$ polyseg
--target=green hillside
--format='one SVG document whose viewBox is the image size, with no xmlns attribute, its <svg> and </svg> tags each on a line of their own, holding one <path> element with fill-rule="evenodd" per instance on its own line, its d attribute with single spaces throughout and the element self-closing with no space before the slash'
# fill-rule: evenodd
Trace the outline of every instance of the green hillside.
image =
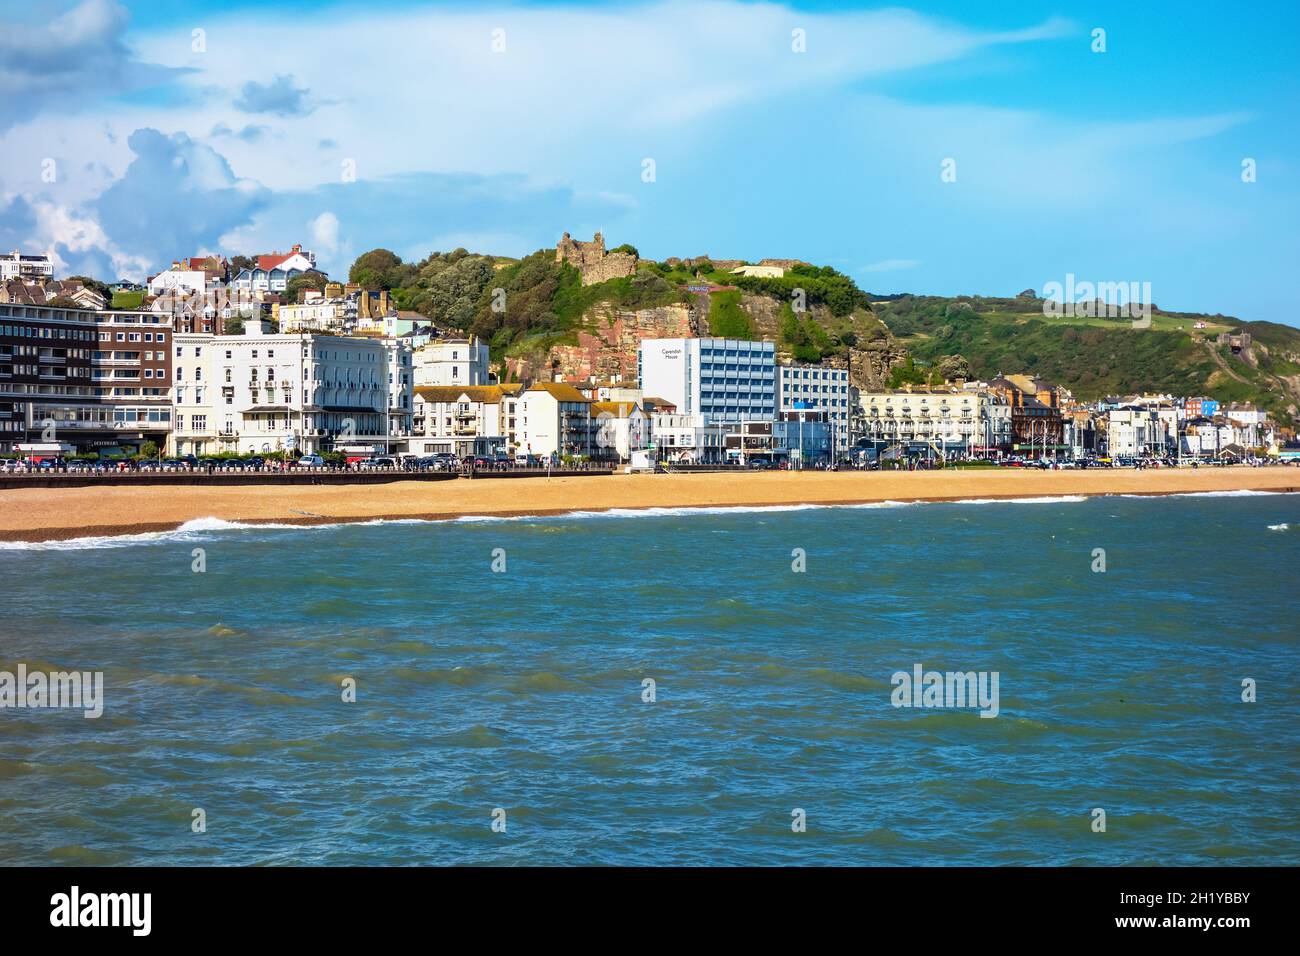
<svg viewBox="0 0 1300 956">
<path fill-rule="evenodd" d="M 1167 392 L 1177 395 L 1207 395 L 1223 401 L 1249 401 L 1267 409 L 1282 422 L 1294 422 L 1300 400 L 1300 329 L 1269 322 L 1238 322 L 1230 317 L 1154 311 L 1150 329 L 1134 329 L 1129 318 L 1086 317 L 1081 319 L 1044 317 L 1041 300 L 1027 295 L 1015 298 L 901 296 L 874 301 L 873 309 L 917 363 L 938 363 L 960 355 L 976 378 L 988 378 L 1002 372 L 1028 372 L 1069 387 L 1081 400 L 1141 392 Z M 1252 346 L 1235 354 L 1229 346 L 1216 344 L 1217 334 L 1224 331 L 1252 333 Z"/>
</svg>

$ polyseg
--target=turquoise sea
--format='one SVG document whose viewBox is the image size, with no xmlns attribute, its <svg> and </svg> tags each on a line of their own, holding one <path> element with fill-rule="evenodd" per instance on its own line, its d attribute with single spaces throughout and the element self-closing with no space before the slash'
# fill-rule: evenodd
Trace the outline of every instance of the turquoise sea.
<svg viewBox="0 0 1300 956">
<path fill-rule="evenodd" d="M 0 548 L 0 668 L 103 671 L 106 711 L 96 720 L 69 710 L 0 710 L 0 864 L 1300 864 L 1300 598 L 1300 496 L 1243 494 L 743 510 L 680 510 L 538 518 L 247 528 L 207 520 L 175 533 Z M 999 672 L 999 716 L 981 719 L 974 709 L 904 709 L 891 706 L 892 673 L 924 669 Z M 1093 808 L 1106 810 L 1106 832 L 1093 832 Z M 1241 701 L 1245 678 L 1256 682 L 1257 701 Z M 356 680 L 356 702 L 343 701 L 343 679 Z M 192 832 L 195 808 L 204 810 L 207 832 Z M 791 830 L 794 810 L 805 811 L 806 832 Z"/>
</svg>

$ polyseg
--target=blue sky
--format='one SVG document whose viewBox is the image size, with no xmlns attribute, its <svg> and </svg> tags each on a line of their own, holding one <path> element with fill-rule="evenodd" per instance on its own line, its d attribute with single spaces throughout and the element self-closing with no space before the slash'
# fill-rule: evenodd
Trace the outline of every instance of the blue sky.
<svg viewBox="0 0 1300 956">
<path fill-rule="evenodd" d="M 1296 143 L 1300 135 L 1300 14 L 1295 3 L 1256 3 L 1247 11 L 1212 3 L 920 3 L 903 6 L 832 3 L 316 3 L 306 15 L 236 0 L 221 7 L 156 0 L 57 0 L 8 10 L 0 49 L 0 247 L 50 250 L 70 273 L 143 276 L 186 254 L 272 251 L 302 241 L 336 275 L 361 251 L 383 245 L 410 259 L 457 246 L 515 256 L 602 228 L 611 244 L 633 242 L 645 256 L 794 257 L 834 265 L 874 292 L 1010 294 L 1066 279 L 1149 282 L 1159 306 L 1300 324 L 1288 293 L 1300 254 Z M 1242 162 L 1254 160 L 1256 181 L 1242 182 Z M 1097 28 L 1105 30 L 1105 53 L 1092 50 Z M 948 159 L 956 181 L 940 177 Z"/>
</svg>

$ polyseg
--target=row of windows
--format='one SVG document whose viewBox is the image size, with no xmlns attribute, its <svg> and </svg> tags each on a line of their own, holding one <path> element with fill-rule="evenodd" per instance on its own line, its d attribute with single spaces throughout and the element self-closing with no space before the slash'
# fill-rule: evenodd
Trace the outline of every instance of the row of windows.
<svg viewBox="0 0 1300 956">
<path fill-rule="evenodd" d="M 87 329 L 47 328 L 25 325 L 6 325 L 0 325 L 0 335 L 23 338 L 32 337 L 50 339 L 70 339 L 84 341 L 94 341 L 94 331 Z"/>
</svg>

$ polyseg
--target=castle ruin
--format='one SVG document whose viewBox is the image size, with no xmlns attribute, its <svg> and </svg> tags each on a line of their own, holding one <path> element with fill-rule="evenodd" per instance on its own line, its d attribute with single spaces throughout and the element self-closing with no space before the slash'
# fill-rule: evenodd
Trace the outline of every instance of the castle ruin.
<svg viewBox="0 0 1300 956">
<path fill-rule="evenodd" d="M 591 243 L 572 240 L 566 231 L 557 245 L 556 254 L 556 264 L 566 262 L 580 270 L 582 285 L 590 285 L 616 278 L 632 276 L 636 274 L 638 258 L 635 254 L 622 252 L 606 253 L 602 232 L 596 232 Z"/>
</svg>

